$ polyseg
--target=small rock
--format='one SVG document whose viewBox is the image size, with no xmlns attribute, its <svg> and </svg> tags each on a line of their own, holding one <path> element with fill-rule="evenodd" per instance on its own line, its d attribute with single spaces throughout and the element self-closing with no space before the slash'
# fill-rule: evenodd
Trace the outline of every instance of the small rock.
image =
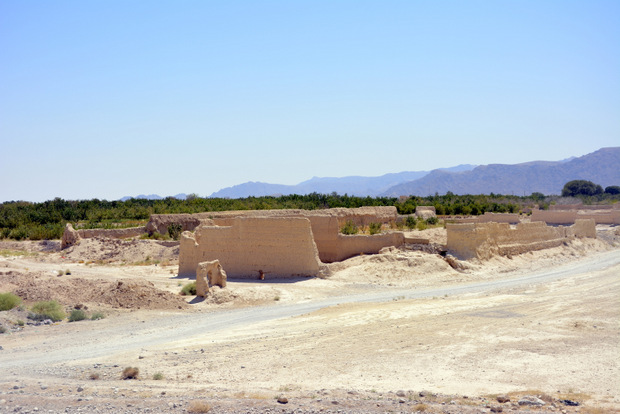
<svg viewBox="0 0 620 414">
<path fill-rule="evenodd" d="M 490 408 L 490 412 L 496 413 L 500 413 L 503 412 L 503 408 L 500 406 L 491 406 Z"/>
<path fill-rule="evenodd" d="M 401 404 L 407 403 L 405 402 L 407 401 L 403 398 L 399 398 L 398 402 Z"/>
<path fill-rule="evenodd" d="M 283 396 L 279 396 L 277 400 L 278 403 L 283 404 L 287 404 L 288 402 L 288 401 L 287 397 Z"/>
<path fill-rule="evenodd" d="M 398 390 L 396 393 L 397 396 L 401 397 L 405 397 L 406 395 L 405 391 L 403 390 Z"/>
<path fill-rule="evenodd" d="M 330 404 L 337 405 L 340 403 L 338 401 L 334 400 L 330 402 L 332 403 Z"/>
<path fill-rule="evenodd" d="M 541 406 L 546 405 L 544 401 L 534 396 L 523 396 L 517 403 L 521 406 L 525 405 L 530 406 Z"/>
<path fill-rule="evenodd" d="M 501 395 L 496 398 L 496 399 L 499 403 L 503 403 L 510 402 L 510 398 L 506 395 Z"/>
<path fill-rule="evenodd" d="M 85 390 L 84 389 L 82 386 L 78 386 L 77 391 L 77 392 L 81 392 Z"/>
<path fill-rule="evenodd" d="M 581 404 L 578 402 L 567 399 L 563 399 L 565 400 L 560 400 L 560 402 L 567 406 L 578 406 Z"/>
</svg>

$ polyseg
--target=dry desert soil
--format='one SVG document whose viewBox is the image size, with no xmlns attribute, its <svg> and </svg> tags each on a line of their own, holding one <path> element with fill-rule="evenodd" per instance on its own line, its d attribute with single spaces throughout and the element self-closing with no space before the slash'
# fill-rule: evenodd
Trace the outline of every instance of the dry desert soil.
<svg viewBox="0 0 620 414">
<path fill-rule="evenodd" d="M 0 242 L 0 292 L 14 292 L 24 299 L 21 308 L 0 312 L 0 323 L 6 332 L 0 335 L 0 413 L 174 413 L 197 412 L 226 413 L 482 413 L 495 412 L 522 413 L 620 413 L 620 241 L 612 228 L 598 227 L 598 239 L 580 239 L 561 247 L 508 258 L 461 262 L 462 268 L 456 271 L 437 253 L 412 248 L 390 249 L 381 254 L 360 256 L 329 266 L 331 274 L 328 278 L 231 280 L 225 289 L 214 288 L 207 300 L 178 294 L 188 279 L 177 277 L 178 248 L 154 241 L 85 239 L 78 245 L 60 252 L 60 242 Z M 36 300 L 57 300 L 69 311 L 76 307 L 105 315 L 104 319 L 38 324 L 28 319 L 28 309 Z M 444 229 L 427 230 L 433 242 L 445 243 Z M 125 367 L 139 368 L 136 379 L 120 379 Z"/>
</svg>

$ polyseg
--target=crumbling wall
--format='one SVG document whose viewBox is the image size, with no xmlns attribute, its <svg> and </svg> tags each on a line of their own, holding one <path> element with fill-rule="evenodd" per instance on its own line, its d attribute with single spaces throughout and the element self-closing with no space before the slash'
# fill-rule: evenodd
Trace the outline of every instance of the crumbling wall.
<svg viewBox="0 0 620 414">
<path fill-rule="evenodd" d="M 504 213 L 499 213 L 485 212 L 483 215 L 479 216 L 477 221 L 481 223 L 494 222 L 499 223 L 503 223 L 516 224 L 520 222 L 520 214 Z"/>
<path fill-rule="evenodd" d="M 218 259 L 230 277 L 257 277 L 260 269 L 269 276 L 281 277 L 300 276 L 314 276 L 319 273 L 320 263 L 317 249 L 313 238 L 309 219 L 296 217 L 280 218 L 244 218 L 235 218 L 231 226 L 199 226 L 194 235 L 185 231 L 181 237 L 179 261 L 179 274 L 183 276 L 195 276 L 198 263 Z"/>
<path fill-rule="evenodd" d="M 513 228 L 507 223 L 447 224 L 447 247 L 450 252 L 461 259 L 469 259 L 474 258 L 487 259 L 495 255 L 509 256 L 542 249 L 558 246 L 575 237 L 589 237 L 596 238 L 595 224 L 594 220 L 579 220 L 575 224 L 569 227 L 551 227 L 542 222 L 519 223 Z"/>
<path fill-rule="evenodd" d="M 533 210 L 530 219 L 532 222 L 537 221 L 544 222 L 548 224 L 573 224 L 577 218 L 577 211 L 551 210 Z"/>
<path fill-rule="evenodd" d="M 81 238 L 92 238 L 96 237 L 121 239 L 134 237 L 138 237 L 141 235 L 146 233 L 145 227 L 132 227 L 134 228 L 112 229 L 81 229 L 77 230 Z"/>
<path fill-rule="evenodd" d="M 609 209 L 605 210 L 586 210 L 582 211 L 554 210 L 532 210 L 531 221 L 541 221 L 550 224 L 566 225 L 575 223 L 576 220 L 581 219 L 593 219 L 596 224 L 620 224 L 620 210 L 614 209 Z"/>
<path fill-rule="evenodd" d="M 69 247 L 77 243 L 82 238 L 92 238 L 96 237 L 121 239 L 135 237 L 145 234 L 145 227 L 140 227 L 117 229 L 83 229 L 75 230 L 71 224 L 67 222 L 62 238 L 61 245 L 61 249 Z"/>
<path fill-rule="evenodd" d="M 393 246 L 397 247 L 403 245 L 405 241 L 404 233 L 400 232 L 393 232 L 384 234 L 368 235 L 337 235 L 335 246 L 335 250 L 329 253 L 328 257 L 332 262 L 337 261 L 341 261 L 354 256 L 362 254 L 375 254 L 385 247 Z"/>
<path fill-rule="evenodd" d="M 203 220 L 209 219 L 209 213 L 199 213 L 197 214 L 152 214 L 146 226 L 146 231 L 150 234 L 157 232 L 161 234 L 166 234 L 168 231 L 168 227 L 172 224 L 180 224 L 182 227 L 182 231 L 192 231 L 201 224 Z"/>
<path fill-rule="evenodd" d="M 603 211 L 586 211 L 577 213 L 577 219 L 591 219 L 595 220 L 596 224 L 620 224 L 620 210 L 610 210 Z"/>
<path fill-rule="evenodd" d="M 192 231 L 201 224 L 209 220 L 220 226 L 230 225 L 234 219 L 241 217 L 257 218 L 262 217 L 305 217 L 311 219 L 315 217 L 335 217 L 340 226 L 344 225 L 349 219 L 359 226 L 367 226 L 371 223 L 389 224 L 397 219 L 397 209 L 393 206 L 380 206 L 378 207 L 339 208 L 316 210 L 289 209 L 271 210 L 243 210 L 199 213 L 193 214 L 153 214 L 147 226 L 147 230 L 150 234 L 156 231 L 162 234 L 166 233 L 169 225 L 174 223 L 182 225 L 183 231 Z"/>
<path fill-rule="evenodd" d="M 213 260 L 215 261 L 203 262 L 198 263 L 196 271 L 196 296 L 205 297 L 209 291 L 209 287 L 217 285 L 223 288 L 226 287 L 227 281 L 227 275 L 218 260 Z"/>
<path fill-rule="evenodd" d="M 436 210 L 434 206 L 416 206 L 415 214 L 417 217 L 425 220 L 432 217 L 436 217 Z"/>
<path fill-rule="evenodd" d="M 80 239 L 80 235 L 73 227 L 71 223 L 66 223 L 61 242 L 61 249 L 65 249 L 78 243 Z"/>
<path fill-rule="evenodd" d="M 570 204 L 560 205 L 549 205 L 550 210 L 605 210 L 620 209 L 620 203 L 614 203 L 616 204 L 596 205 Z"/>
</svg>

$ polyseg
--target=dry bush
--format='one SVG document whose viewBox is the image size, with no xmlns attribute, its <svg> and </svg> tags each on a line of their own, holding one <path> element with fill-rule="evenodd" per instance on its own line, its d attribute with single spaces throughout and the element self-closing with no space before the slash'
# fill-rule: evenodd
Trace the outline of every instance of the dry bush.
<svg viewBox="0 0 620 414">
<path fill-rule="evenodd" d="M 21 298 L 16 295 L 12 293 L 8 292 L 9 293 L 0 293 L 0 311 L 6 311 L 15 308 L 21 304 Z"/>
<path fill-rule="evenodd" d="M 93 372 L 94 373 L 90 373 L 89 378 L 91 380 L 98 380 L 100 377 L 99 373 Z"/>
<path fill-rule="evenodd" d="M 427 405 L 423 403 L 419 403 L 413 407 L 414 412 L 424 412 L 428 409 L 428 405 Z"/>
<path fill-rule="evenodd" d="M 125 380 L 132 379 L 137 379 L 139 374 L 139 369 L 136 367 L 126 367 L 123 371 L 121 377 L 121 379 Z"/>
<path fill-rule="evenodd" d="M 208 413 L 212 408 L 210 404 L 204 401 L 203 401 L 194 400 L 189 403 L 187 410 L 190 413 Z"/>
</svg>

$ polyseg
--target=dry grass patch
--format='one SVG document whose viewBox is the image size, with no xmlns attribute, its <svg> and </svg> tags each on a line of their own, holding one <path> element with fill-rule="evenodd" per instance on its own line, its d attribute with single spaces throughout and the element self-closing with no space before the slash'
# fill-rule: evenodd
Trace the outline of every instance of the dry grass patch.
<svg viewBox="0 0 620 414">
<path fill-rule="evenodd" d="M 420 404 L 416 404 L 413 408 L 413 412 L 424 412 L 429 408 L 428 405 L 423 403 L 418 403 Z"/>
<path fill-rule="evenodd" d="M 204 401 L 196 400 L 194 400 L 189 403 L 187 410 L 190 413 L 208 413 L 212 408 L 210 404 Z"/>
</svg>

